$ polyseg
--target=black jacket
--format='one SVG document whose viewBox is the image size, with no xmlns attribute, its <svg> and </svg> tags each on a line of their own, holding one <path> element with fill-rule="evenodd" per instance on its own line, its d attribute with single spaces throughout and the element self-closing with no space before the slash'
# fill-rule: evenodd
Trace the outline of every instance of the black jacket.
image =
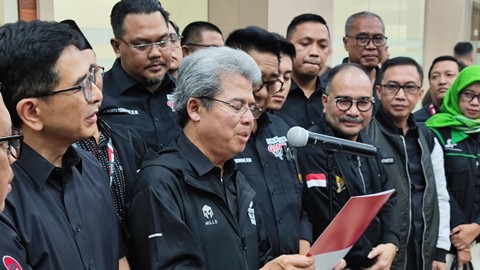
<svg viewBox="0 0 480 270">
<path fill-rule="evenodd" d="M 343 179 L 344 187 L 340 185 L 332 185 L 333 199 L 333 215 L 336 215 L 351 196 L 368 194 L 392 189 L 393 186 L 384 173 L 378 156 L 365 158 L 366 163 L 361 164 L 368 167 L 370 182 L 367 178 L 363 181 L 363 175 L 360 174 L 356 156 L 338 152 L 334 154 L 335 175 Z M 366 257 L 373 247 L 385 243 L 391 243 L 398 246 L 399 242 L 396 231 L 396 217 L 395 192 L 371 223 L 365 232 L 346 256 L 347 266 L 352 269 L 358 269 L 371 266 L 373 262 Z M 308 212 L 313 225 L 314 239 L 320 235 L 330 222 L 329 213 L 329 196 L 327 187 L 309 187 L 305 183 L 303 199 L 305 208 Z M 306 147 L 299 149 L 298 158 L 302 175 L 315 174 L 321 173 L 326 175 L 326 167 L 327 155 L 321 147 Z M 334 136 L 334 131 L 324 118 L 321 123 L 310 128 L 310 131 L 327 135 Z M 359 142 L 372 143 L 362 131 L 359 136 Z"/>
<path fill-rule="evenodd" d="M 298 177 L 298 172 L 294 155 L 287 146 L 286 134 L 289 126 L 281 119 L 273 115 L 264 113 L 257 121 L 258 127 L 257 132 L 251 135 L 244 151 L 235 157 L 238 168 L 246 178 L 256 193 L 256 202 L 264 215 L 265 225 L 267 236 L 272 246 L 271 256 L 276 257 L 283 254 L 297 254 L 299 250 L 299 240 L 303 239 L 312 242 L 312 227 L 307 215 L 302 206 L 302 184 Z"/>
<path fill-rule="evenodd" d="M 217 188 L 220 184 L 219 170 L 182 133 L 174 144 L 160 153 L 160 157 L 145 162 L 139 172 L 132 196 L 127 204 L 127 215 L 125 223 L 130 234 L 126 239 L 130 252 L 129 260 L 133 269 L 226 269 L 257 269 L 266 262 L 269 245 L 261 228 L 261 216 L 258 212 L 254 202 L 255 193 L 242 175 L 238 173 L 234 179 L 236 187 L 237 217 L 234 216 L 226 201 L 222 190 Z M 235 166 L 234 161 L 230 160 L 225 166 Z"/>
<path fill-rule="evenodd" d="M 480 151 L 480 138 L 479 133 L 471 134 L 465 139 L 455 144 L 451 143 L 451 129 L 447 127 L 445 128 L 432 129 L 443 147 L 445 164 L 449 164 L 445 168 L 447 186 L 450 196 L 450 225 L 451 229 L 459 225 L 464 224 L 475 223 L 480 224 L 480 157 L 478 154 Z M 480 236 L 475 241 L 480 242 Z M 452 244 L 452 252 L 454 248 Z"/>
</svg>

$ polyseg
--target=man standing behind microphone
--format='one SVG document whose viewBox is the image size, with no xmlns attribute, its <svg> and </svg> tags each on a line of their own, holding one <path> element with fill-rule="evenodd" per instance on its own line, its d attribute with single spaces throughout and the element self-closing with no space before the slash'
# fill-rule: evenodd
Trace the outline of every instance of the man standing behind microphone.
<svg viewBox="0 0 480 270">
<path fill-rule="evenodd" d="M 327 184 L 326 166 L 327 153 L 320 147 L 299 148 L 298 157 L 300 168 L 304 178 L 304 191 L 303 200 L 304 206 L 310 217 L 313 225 L 313 235 L 314 239 L 320 235 L 330 222 L 333 217 L 329 216 L 329 195 L 328 188 L 332 189 L 333 216 L 337 214 L 351 196 L 361 195 L 384 191 L 393 187 L 382 171 L 378 157 L 366 157 L 338 152 L 334 154 L 335 172 L 335 183 Z M 357 64 L 342 64 L 332 69 L 328 77 L 326 92 L 322 97 L 324 115 L 317 125 L 311 127 L 309 131 L 367 144 L 371 142 L 362 131 L 370 122 L 374 100 L 372 93 L 372 84 L 365 70 Z M 389 269 L 396 254 L 398 239 L 395 229 L 396 213 L 394 195 L 387 202 L 345 258 L 348 268 L 353 269 L 369 268 L 376 269 Z M 316 181 L 312 184 L 314 178 L 321 181 Z"/>
</svg>

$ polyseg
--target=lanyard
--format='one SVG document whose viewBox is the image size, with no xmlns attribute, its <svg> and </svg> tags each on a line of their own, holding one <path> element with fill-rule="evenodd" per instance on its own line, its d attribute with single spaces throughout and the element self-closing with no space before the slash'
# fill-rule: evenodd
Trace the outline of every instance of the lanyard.
<svg viewBox="0 0 480 270">
<path fill-rule="evenodd" d="M 110 186 L 112 185 L 114 172 L 114 161 L 115 161 L 113 144 L 111 138 L 110 138 L 107 144 L 107 149 L 109 165 L 109 172 Z"/>
</svg>

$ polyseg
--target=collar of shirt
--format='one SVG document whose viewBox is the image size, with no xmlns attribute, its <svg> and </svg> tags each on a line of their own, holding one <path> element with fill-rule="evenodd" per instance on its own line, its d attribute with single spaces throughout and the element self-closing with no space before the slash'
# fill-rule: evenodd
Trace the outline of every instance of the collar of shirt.
<svg viewBox="0 0 480 270">
<path fill-rule="evenodd" d="M 197 172 L 200 177 L 208 173 L 214 169 L 220 169 L 214 165 L 190 140 L 186 137 L 184 133 L 181 133 L 178 138 L 177 142 L 180 150 L 184 155 L 184 156 L 192 166 Z M 224 168 L 224 175 L 228 175 L 236 170 L 236 164 L 232 158 L 225 163 Z M 218 176 L 220 176 L 220 171 L 218 171 Z"/>
<path fill-rule="evenodd" d="M 115 94 L 120 95 L 127 91 L 131 89 L 144 88 L 144 86 L 140 84 L 129 75 L 123 68 L 121 64 L 121 60 L 117 59 L 112 67 L 112 69 L 105 73 L 105 80 L 109 80 L 114 87 L 108 90 L 117 93 Z M 167 89 L 174 88 L 176 82 L 174 78 L 167 72 L 164 76 L 164 79 L 158 89 Z M 170 84 L 174 85 L 168 88 Z"/>
<path fill-rule="evenodd" d="M 56 167 L 51 163 L 36 152 L 26 144 L 24 144 L 21 157 L 17 160 L 15 164 L 21 167 L 38 186 L 42 186 L 49 177 L 53 172 Z M 75 147 L 70 146 L 67 150 L 63 156 L 62 165 L 63 168 L 66 168 L 75 166 L 80 173 L 82 172 L 82 162 L 80 157 L 74 148 Z"/>
<path fill-rule="evenodd" d="M 303 91 L 296 83 L 292 78 L 291 85 L 291 86 L 289 94 L 299 95 L 304 95 Z M 324 86 L 323 88 L 322 80 L 320 76 L 317 76 L 316 84 L 316 88 L 313 94 L 320 93 L 318 94 L 323 94 L 324 92 Z"/>
<path fill-rule="evenodd" d="M 390 119 L 383 109 L 382 107 L 381 109 L 379 109 L 375 116 L 375 117 L 389 132 L 398 134 L 403 135 L 403 131 L 402 129 L 397 127 Z M 417 130 L 418 127 L 411 113 L 410 114 L 407 122 L 409 129 L 409 133 L 410 131 L 411 130 Z"/>
</svg>

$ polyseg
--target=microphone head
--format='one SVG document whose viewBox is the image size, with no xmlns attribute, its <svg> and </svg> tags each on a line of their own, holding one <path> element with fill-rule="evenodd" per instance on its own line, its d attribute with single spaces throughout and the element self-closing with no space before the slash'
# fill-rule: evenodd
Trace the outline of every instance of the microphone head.
<svg viewBox="0 0 480 270">
<path fill-rule="evenodd" d="M 287 139 L 289 144 L 295 147 L 302 147 L 307 145 L 308 140 L 309 136 L 309 132 L 305 129 L 301 127 L 297 126 L 290 128 L 287 133 Z"/>
</svg>

